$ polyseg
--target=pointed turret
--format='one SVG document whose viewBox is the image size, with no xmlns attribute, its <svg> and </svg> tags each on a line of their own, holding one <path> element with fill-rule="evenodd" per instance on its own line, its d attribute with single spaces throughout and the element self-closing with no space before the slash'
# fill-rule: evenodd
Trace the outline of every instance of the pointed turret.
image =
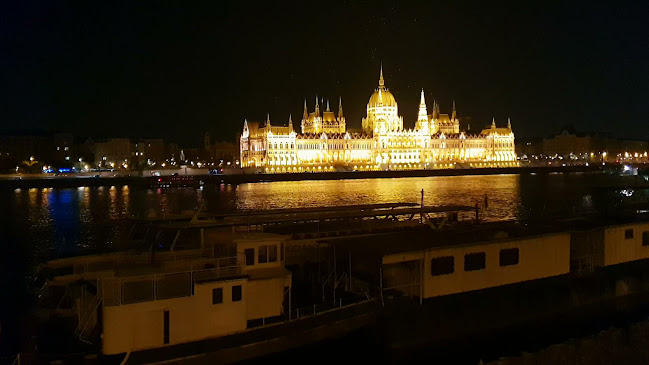
<svg viewBox="0 0 649 365">
<path fill-rule="evenodd" d="M 270 120 L 269 113 L 267 113 L 267 117 L 266 124 L 267 127 L 270 127 L 271 123 Z"/>
<path fill-rule="evenodd" d="M 289 132 L 292 132 L 293 130 L 292 116 L 290 113 L 289 117 L 288 126 Z"/>
<path fill-rule="evenodd" d="M 422 87 L 418 116 L 418 121 L 428 121 L 427 107 L 426 107 L 424 91 Z"/>
<path fill-rule="evenodd" d="M 317 95 L 316 94 L 315 101 L 316 105 L 315 106 L 315 113 L 316 117 L 319 116 L 319 103 Z"/>
<path fill-rule="evenodd" d="M 495 119 L 495 117 L 493 117 L 492 120 L 491 128 L 496 128 Z"/>
<path fill-rule="evenodd" d="M 307 102 L 305 97 L 304 104 L 304 109 L 303 116 L 303 120 L 307 120 L 308 119 L 308 115 Z"/>
<path fill-rule="evenodd" d="M 326 111 L 329 112 L 330 112 L 330 106 L 328 98 L 327 100 L 327 104 Z"/>
<path fill-rule="evenodd" d="M 455 100 L 453 100 L 452 114 L 452 118 L 451 118 L 454 122 L 457 118 L 455 117 L 457 116 L 456 109 Z"/>
<path fill-rule="evenodd" d="M 437 101 L 435 99 L 434 101 L 432 114 L 432 118 L 436 120 L 437 119 L 439 118 L 439 105 Z"/>
<path fill-rule="evenodd" d="M 340 96 L 339 101 L 339 105 L 338 118 L 343 118 L 343 110 L 342 103 L 342 99 Z"/>
<path fill-rule="evenodd" d="M 385 87 L 384 78 L 383 76 L 382 65 L 381 63 L 380 72 L 379 85 L 379 89 L 384 89 Z"/>
<path fill-rule="evenodd" d="M 507 128 L 511 131 L 511 122 L 509 117 L 508 120 Z"/>
</svg>

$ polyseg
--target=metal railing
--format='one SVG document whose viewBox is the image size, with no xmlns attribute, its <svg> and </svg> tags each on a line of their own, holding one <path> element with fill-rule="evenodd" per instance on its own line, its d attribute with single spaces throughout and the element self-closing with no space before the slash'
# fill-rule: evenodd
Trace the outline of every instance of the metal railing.
<svg viewBox="0 0 649 365">
<path fill-rule="evenodd" d="M 367 302 L 374 300 L 368 297 L 362 297 L 340 298 L 335 300 L 301 307 L 294 309 L 292 309 L 289 315 L 289 320 L 301 319 L 307 317 L 325 313 L 337 309 Z"/>
<path fill-rule="evenodd" d="M 101 279 L 101 295 L 105 306 L 112 306 L 189 296 L 193 294 L 193 283 L 198 282 L 245 275 L 245 266 L 239 264 L 234 257 L 192 263 L 191 268 L 187 270 L 126 277 L 106 277 Z"/>
<path fill-rule="evenodd" d="M 214 256 L 212 249 L 204 250 L 170 251 L 153 253 L 149 252 L 139 254 L 130 252 L 126 253 L 108 255 L 105 257 L 81 259 L 73 264 L 73 272 L 75 277 L 96 278 L 113 275 L 114 270 L 122 266 L 129 265 L 145 264 L 153 262 L 161 263 L 180 262 L 184 262 L 188 260 L 201 260 L 205 262 L 217 260 L 232 260 L 232 257 L 219 258 Z"/>
</svg>

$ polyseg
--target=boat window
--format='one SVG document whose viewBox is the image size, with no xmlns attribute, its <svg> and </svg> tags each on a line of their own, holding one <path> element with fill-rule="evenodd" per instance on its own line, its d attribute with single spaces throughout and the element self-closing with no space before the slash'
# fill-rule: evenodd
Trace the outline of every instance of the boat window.
<svg viewBox="0 0 649 365">
<path fill-rule="evenodd" d="M 486 263 L 486 252 L 476 252 L 478 253 L 473 253 L 465 255 L 464 260 L 464 271 L 472 271 L 485 269 Z"/>
<path fill-rule="evenodd" d="M 170 340 L 170 334 L 169 336 L 170 329 L 170 325 L 169 312 L 170 311 L 166 310 L 163 313 L 163 344 L 169 344 Z"/>
<path fill-rule="evenodd" d="M 277 262 L 277 245 L 269 245 L 268 248 L 268 262 Z"/>
<path fill-rule="evenodd" d="M 517 265 L 519 262 L 519 249 L 517 248 L 511 248 L 509 249 L 504 249 L 500 250 L 500 266 L 506 266 Z"/>
<path fill-rule="evenodd" d="M 249 248 L 244 250 L 245 261 L 245 265 L 249 266 L 250 265 L 254 265 L 254 248 Z"/>
<path fill-rule="evenodd" d="M 454 256 L 447 256 L 445 257 L 437 257 L 431 259 L 431 276 L 437 276 L 451 274 L 454 272 Z"/>
<path fill-rule="evenodd" d="M 626 229 L 625 232 L 625 239 L 633 239 L 634 235 L 634 232 L 632 228 L 630 229 Z"/>
<path fill-rule="evenodd" d="M 280 261 L 283 261 L 284 259 L 284 245 L 283 241 L 280 245 Z"/>
<path fill-rule="evenodd" d="M 223 289 L 221 288 L 214 288 L 212 291 L 212 304 L 219 304 L 223 303 Z"/>
<path fill-rule="evenodd" d="M 241 301 L 242 297 L 242 287 L 241 285 L 237 285 L 232 287 L 232 302 Z"/>
<path fill-rule="evenodd" d="M 645 246 L 649 246 L 649 231 L 644 231 L 642 235 L 642 245 Z"/>
<path fill-rule="evenodd" d="M 266 245 L 260 245 L 258 249 L 258 263 L 267 263 L 268 261 L 267 253 L 268 249 L 268 246 Z"/>
</svg>

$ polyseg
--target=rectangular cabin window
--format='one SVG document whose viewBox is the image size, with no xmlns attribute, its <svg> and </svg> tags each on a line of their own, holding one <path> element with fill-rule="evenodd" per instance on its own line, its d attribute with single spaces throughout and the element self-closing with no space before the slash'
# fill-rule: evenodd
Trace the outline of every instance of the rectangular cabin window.
<svg viewBox="0 0 649 365">
<path fill-rule="evenodd" d="M 642 246 L 649 246 L 649 231 L 644 231 L 642 235 Z"/>
<path fill-rule="evenodd" d="M 632 228 L 630 229 L 626 229 L 625 232 L 625 239 L 633 239 L 634 235 L 634 232 Z"/>
<path fill-rule="evenodd" d="M 431 276 L 437 276 L 451 274 L 454 272 L 454 256 L 447 256 L 445 257 L 437 257 L 431 259 Z"/>
<path fill-rule="evenodd" d="M 170 330 L 169 316 L 169 312 L 170 311 L 166 310 L 163 313 L 163 344 L 169 344 L 170 340 L 169 330 Z"/>
<path fill-rule="evenodd" d="M 242 297 L 242 285 L 232 286 L 232 302 L 241 301 Z"/>
<path fill-rule="evenodd" d="M 212 291 L 212 304 L 219 304 L 223 303 L 223 288 L 214 288 Z"/>
<path fill-rule="evenodd" d="M 268 248 L 268 262 L 277 262 L 277 245 L 269 245 Z"/>
<path fill-rule="evenodd" d="M 249 248 L 244 250 L 245 261 L 245 265 L 250 266 L 250 265 L 254 265 L 254 248 Z"/>
<path fill-rule="evenodd" d="M 485 269 L 486 263 L 486 252 L 476 252 L 478 253 L 473 253 L 465 255 L 464 260 L 464 271 L 472 271 L 481 270 Z"/>
<path fill-rule="evenodd" d="M 267 254 L 268 246 L 266 245 L 260 245 L 258 249 L 258 263 L 266 263 L 268 262 L 268 258 Z"/>
<path fill-rule="evenodd" d="M 506 266 L 517 265 L 519 262 L 519 249 L 517 248 L 511 248 L 509 249 L 504 249 L 500 250 L 500 266 Z"/>
</svg>

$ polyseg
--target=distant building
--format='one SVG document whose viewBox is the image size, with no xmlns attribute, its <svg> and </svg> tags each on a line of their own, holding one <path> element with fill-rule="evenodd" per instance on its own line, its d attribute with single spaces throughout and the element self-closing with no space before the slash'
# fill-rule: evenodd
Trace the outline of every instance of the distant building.
<svg viewBox="0 0 649 365">
<path fill-rule="evenodd" d="M 543 143 L 542 154 L 548 157 L 558 157 L 571 160 L 580 160 L 610 162 L 618 161 L 647 161 L 649 148 L 649 142 L 637 140 L 629 140 L 613 138 L 610 134 L 577 132 L 573 126 L 567 126 L 560 133 L 543 139 Z"/>
<path fill-rule="evenodd" d="M 151 166 L 161 164 L 165 161 L 165 145 L 163 139 L 143 139 L 135 144 L 135 156 L 139 164 L 142 165 Z"/>
<path fill-rule="evenodd" d="M 35 160 L 45 164 L 53 164 L 58 166 L 67 165 L 72 165 L 75 159 L 74 142 L 72 134 L 66 133 L 57 133 L 53 134 L 44 133 L 40 134 L 31 134 L 23 135 L 19 134 L 3 136 L 0 136 L 0 158 L 13 161 L 16 163 L 23 161 Z"/>
<path fill-rule="evenodd" d="M 234 143 L 221 142 L 217 142 L 213 144 L 213 148 L 215 159 L 215 161 L 218 165 L 222 160 L 224 164 L 230 163 L 233 164 L 238 160 L 238 146 Z"/>
<path fill-rule="evenodd" d="M 536 159 L 540 158 L 543 154 L 543 138 L 534 138 L 520 139 L 520 138 L 516 140 L 516 153 L 519 158 L 523 160 L 529 160 Z"/>
<path fill-rule="evenodd" d="M 264 124 L 244 121 L 240 142 L 241 167 L 261 168 L 268 172 L 334 171 L 334 166 L 348 169 L 361 170 L 451 168 L 458 163 L 477 167 L 500 166 L 513 166 L 517 164 L 514 143 L 514 134 L 509 122 L 506 127 L 497 127 L 494 119 L 491 125 L 471 133 L 461 130 L 454 103 L 451 114 L 441 114 L 438 102 L 434 101 L 431 114 L 429 114 L 422 89 L 418 117 L 412 129 L 404 129 L 403 118 L 399 114 L 395 97 L 386 87 L 381 68 L 378 87 L 372 94 L 367 105 L 367 115 L 362 120 L 362 132 L 348 130 L 340 100 L 337 116 L 331 109 L 328 101 L 321 111 L 317 97 L 314 112 L 309 112 L 305 103 L 299 134 L 295 129 L 289 115 L 288 126 L 273 126 L 268 116 Z"/>
<path fill-rule="evenodd" d="M 95 142 L 95 163 L 97 167 L 106 168 L 116 168 L 120 167 L 127 168 L 132 161 L 133 152 L 131 154 L 131 142 L 129 138 L 110 138 L 103 142 Z"/>
</svg>

